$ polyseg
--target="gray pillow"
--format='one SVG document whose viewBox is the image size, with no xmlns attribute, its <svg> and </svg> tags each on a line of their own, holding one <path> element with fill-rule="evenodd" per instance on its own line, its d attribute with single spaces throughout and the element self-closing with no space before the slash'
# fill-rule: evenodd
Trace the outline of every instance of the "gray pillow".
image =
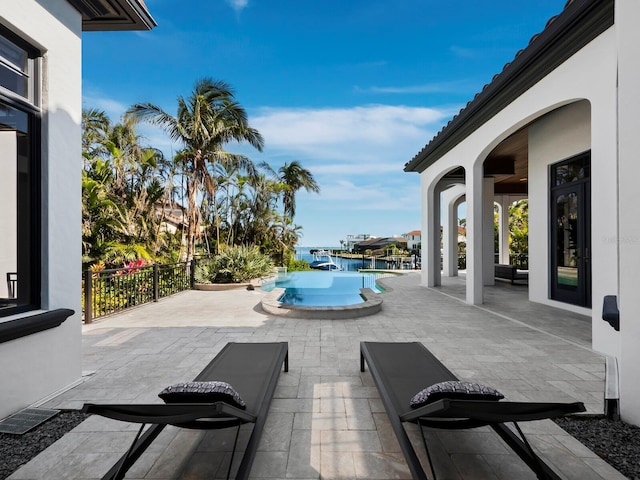
<svg viewBox="0 0 640 480">
<path fill-rule="evenodd" d="M 242 409 L 246 409 L 246 404 L 240 396 L 230 384 L 220 381 L 212 381 L 196 382 L 194 381 L 174 384 L 163 389 L 158 395 L 166 403 L 212 403 L 221 401 Z"/>
<path fill-rule="evenodd" d="M 445 381 L 430 386 L 417 393 L 410 401 L 411 408 L 418 408 L 422 406 L 436 401 L 443 398 L 456 399 L 479 400 L 493 400 L 497 401 L 505 397 L 501 393 L 492 387 L 477 383 L 464 382 L 458 381 Z"/>
</svg>

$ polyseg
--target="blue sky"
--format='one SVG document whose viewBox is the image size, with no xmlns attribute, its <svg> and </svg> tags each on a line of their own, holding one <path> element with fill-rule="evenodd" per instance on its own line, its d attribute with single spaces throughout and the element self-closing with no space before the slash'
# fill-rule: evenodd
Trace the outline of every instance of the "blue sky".
<svg viewBox="0 0 640 480">
<path fill-rule="evenodd" d="M 150 32 L 88 32 L 83 35 L 83 106 L 102 109 L 116 121 L 133 102 L 152 102 L 175 115 L 177 96 L 188 96 L 198 78 L 209 77 L 232 84 L 238 101 L 248 110 L 250 123 L 265 137 L 265 149 L 261 153 L 242 145 L 229 145 L 227 150 L 248 155 L 255 162 L 267 161 L 275 169 L 295 159 L 312 172 L 321 188 L 320 194 L 298 194 L 295 223 L 304 227 L 300 246 L 336 246 L 349 234 L 367 233 L 376 236 L 400 235 L 420 228 L 420 175 L 403 172 L 403 166 L 495 75 L 544 27 L 549 18 L 561 12 L 566 0 L 539 0 L 533 2 L 458 0 L 441 1 L 421 0 L 334 0 L 312 1 L 271 0 L 145 0 L 158 26 Z M 147 126 L 141 130 L 150 145 L 169 153 L 178 149 L 162 133 Z"/>
</svg>

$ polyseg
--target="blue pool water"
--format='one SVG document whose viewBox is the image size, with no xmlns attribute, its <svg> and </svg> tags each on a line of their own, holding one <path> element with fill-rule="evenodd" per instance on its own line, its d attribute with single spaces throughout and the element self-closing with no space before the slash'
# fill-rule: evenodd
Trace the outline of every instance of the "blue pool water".
<svg viewBox="0 0 640 480">
<path fill-rule="evenodd" d="M 307 271 L 303 272 L 292 272 L 272 283 L 262 286 L 263 290 L 269 291 L 276 287 L 285 288 L 285 292 L 279 301 L 288 304 L 308 306 L 343 306 L 363 303 L 364 299 L 360 295 L 359 288 L 370 288 L 376 291 L 381 291 L 374 282 L 379 275 L 373 274 L 338 271 Z"/>
</svg>

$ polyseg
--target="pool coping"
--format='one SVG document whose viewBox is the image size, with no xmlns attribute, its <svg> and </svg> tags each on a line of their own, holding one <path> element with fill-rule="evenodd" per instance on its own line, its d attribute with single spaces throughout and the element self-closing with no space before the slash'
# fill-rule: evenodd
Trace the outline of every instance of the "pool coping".
<svg viewBox="0 0 640 480">
<path fill-rule="evenodd" d="M 381 311 L 383 302 L 381 295 L 368 288 L 360 288 L 360 295 L 366 300 L 362 303 L 344 306 L 308 306 L 288 304 L 277 301 L 287 289 L 278 287 L 269 292 L 262 300 L 261 305 L 262 309 L 267 313 L 275 316 L 306 319 L 345 319 L 358 318 L 374 314 Z"/>
</svg>

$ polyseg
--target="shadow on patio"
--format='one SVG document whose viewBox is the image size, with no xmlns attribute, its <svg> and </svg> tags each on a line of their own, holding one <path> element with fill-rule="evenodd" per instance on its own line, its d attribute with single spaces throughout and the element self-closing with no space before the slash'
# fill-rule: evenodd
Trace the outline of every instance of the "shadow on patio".
<svg viewBox="0 0 640 480">
<path fill-rule="evenodd" d="M 437 290 L 420 287 L 418 273 L 384 280 L 386 288 L 382 313 L 354 320 L 301 320 L 266 316 L 256 309 L 263 291 L 188 292 L 84 326 L 84 382 L 43 405 L 52 408 L 80 408 L 84 402 L 160 402 L 156 394 L 167 385 L 193 378 L 228 341 L 263 342 L 288 341 L 291 371 L 281 374 L 252 472 L 252 478 L 328 479 L 349 478 L 376 479 L 411 478 L 369 373 L 359 373 L 359 341 L 421 341 L 462 380 L 482 381 L 496 387 L 511 401 L 582 401 L 591 413 L 603 413 L 604 358 L 591 350 L 580 319 L 560 311 L 523 302 L 518 292 L 506 288 L 480 308 L 467 305 L 455 298 L 455 285 Z M 12 479 L 57 478 L 74 479 L 99 478 L 117 460 L 131 440 L 137 427 L 93 416 L 13 475 Z M 167 428 L 128 474 L 128 478 L 179 479 L 224 478 L 231 436 L 219 431 L 206 433 Z M 525 479 L 535 477 L 489 428 L 474 431 L 432 432 L 436 467 L 448 479 Z M 568 478 L 624 478 L 551 421 L 523 424 L 535 447 Z M 502 304 L 506 313 L 491 312 Z"/>
</svg>

